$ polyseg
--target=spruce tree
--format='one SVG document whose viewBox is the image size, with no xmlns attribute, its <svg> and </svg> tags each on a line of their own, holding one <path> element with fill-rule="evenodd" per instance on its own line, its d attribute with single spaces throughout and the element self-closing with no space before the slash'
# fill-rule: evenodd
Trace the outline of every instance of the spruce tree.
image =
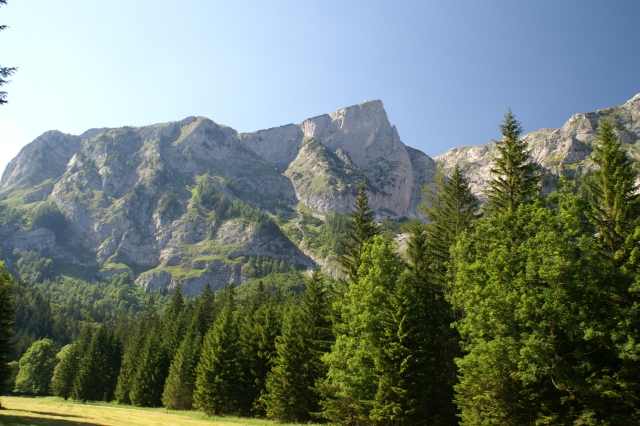
<svg viewBox="0 0 640 426">
<path fill-rule="evenodd" d="M 614 131 L 614 123 L 603 119 L 599 124 L 598 142 L 594 147 L 594 153 L 592 157 L 597 169 L 593 171 L 591 181 L 586 184 L 592 196 L 591 209 L 586 211 L 587 216 L 596 229 L 603 248 L 612 256 L 617 256 L 619 264 L 624 263 L 629 257 L 633 249 L 637 250 L 633 235 L 640 218 L 640 195 L 638 191 L 640 187 L 636 183 L 638 174 L 633 167 L 633 162 L 623 150 L 621 144 Z M 625 244 L 630 236 L 630 244 Z"/>
<path fill-rule="evenodd" d="M 194 394 L 194 408 L 209 414 L 240 414 L 242 405 L 242 389 L 236 385 L 243 382 L 242 368 L 240 356 L 238 325 L 235 316 L 236 307 L 235 292 L 232 283 L 223 288 L 221 308 L 212 327 L 207 334 L 204 340 L 196 375 L 196 388 Z"/>
<path fill-rule="evenodd" d="M 51 385 L 53 395 L 63 397 L 65 400 L 72 396 L 75 381 L 79 370 L 79 366 L 92 340 L 94 326 L 92 321 L 86 320 L 78 337 L 73 343 L 67 346 L 56 356 L 59 360 L 54 371 Z"/>
<path fill-rule="evenodd" d="M 130 393 L 131 403 L 136 406 L 157 407 L 162 406 L 162 395 L 170 363 L 169 355 L 167 349 L 162 340 L 162 323 L 157 319 L 149 329 L 149 333 L 142 348 L 138 361 L 140 364 L 136 370 Z"/>
<path fill-rule="evenodd" d="M 424 310 L 412 284 L 409 274 L 405 273 L 399 278 L 398 283 L 390 295 L 390 306 L 384 317 L 382 324 L 383 331 L 375 360 L 380 377 L 370 416 L 375 424 L 396 425 L 437 424 L 455 424 L 455 418 L 444 421 L 440 413 L 444 409 L 438 404 L 446 401 L 438 400 L 437 393 L 443 391 L 441 382 L 437 380 L 438 359 L 433 330 L 429 330 L 431 324 L 425 320 L 422 314 Z"/>
<path fill-rule="evenodd" d="M 195 389 L 196 377 L 196 369 L 200 357 L 200 353 L 202 345 L 202 337 L 199 333 L 196 322 L 193 322 L 187 334 L 183 340 L 176 354 L 171 363 L 168 376 L 165 385 L 162 397 L 163 406 L 170 409 L 183 410 L 188 410 L 193 408 L 193 394 Z"/>
<path fill-rule="evenodd" d="M 181 293 L 181 288 L 180 283 L 178 283 L 166 308 L 163 313 L 162 320 L 162 340 L 166 348 L 167 356 L 172 359 L 177 351 L 184 336 L 185 326 L 185 319 L 183 313 L 185 305 L 183 297 Z"/>
<path fill-rule="evenodd" d="M 4 267 L 4 263 L 0 261 L 0 394 L 4 393 L 8 380 L 11 376 L 11 371 L 8 364 L 13 351 L 13 334 L 14 312 L 11 288 L 12 278 L 10 274 L 5 271 Z"/>
<path fill-rule="evenodd" d="M 343 273 L 347 278 L 341 281 L 345 287 L 356 282 L 357 280 L 364 244 L 370 239 L 378 233 L 374 220 L 376 214 L 372 211 L 366 191 L 366 185 L 364 181 L 358 185 L 359 191 L 358 195 L 353 204 L 352 211 L 349 213 L 346 224 L 346 238 L 340 242 L 340 255 L 339 260 Z"/>
<path fill-rule="evenodd" d="M 315 270 L 307 282 L 307 287 L 299 304 L 296 298 L 291 298 L 286 306 L 281 335 L 276 340 L 277 356 L 274 361 L 274 366 L 267 379 L 267 392 L 263 399 L 265 403 L 267 416 L 282 422 L 306 422 L 312 420 L 312 414 L 320 412 L 320 395 L 315 386 L 316 382 L 325 376 L 326 368 L 321 358 L 329 351 L 333 338 L 331 319 L 331 295 L 318 270 Z"/>
<path fill-rule="evenodd" d="M 427 203 L 420 206 L 426 217 L 431 221 L 424 231 L 427 237 L 424 241 L 423 255 L 428 259 L 424 266 L 430 277 L 434 281 L 445 289 L 449 288 L 447 275 L 451 266 L 451 258 L 450 249 L 455 243 L 458 236 L 464 231 L 470 230 L 473 223 L 478 218 L 478 201 L 471 191 L 468 182 L 457 164 L 456 164 L 450 178 L 445 178 L 440 171 L 436 176 L 434 184 L 426 189 L 425 196 Z M 420 263 L 418 253 L 413 253 L 414 264 Z"/>
<path fill-rule="evenodd" d="M 500 127 L 503 139 L 495 142 L 498 155 L 494 157 L 494 162 L 491 172 L 495 175 L 495 179 L 490 182 L 490 188 L 487 192 L 489 203 L 489 209 L 494 212 L 501 211 L 508 211 L 515 212 L 519 205 L 531 202 L 539 191 L 540 178 L 537 165 L 529 159 L 530 153 L 526 142 L 520 138 L 522 131 L 521 125 L 515 118 L 510 108 L 505 115 L 504 123 Z"/>
<path fill-rule="evenodd" d="M 81 401 L 104 401 L 108 402 L 114 399 L 114 395 L 121 364 L 121 345 L 114 332 L 109 330 L 103 322 L 94 335 L 88 348 L 79 365 L 73 388 L 73 399 Z"/>
<path fill-rule="evenodd" d="M 154 298 L 152 297 L 139 320 L 134 335 L 124 353 L 116 390 L 115 397 L 118 403 L 131 404 L 131 392 L 133 388 L 139 367 L 149 335 L 155 324 L 158 321 Z"/>
</svg>

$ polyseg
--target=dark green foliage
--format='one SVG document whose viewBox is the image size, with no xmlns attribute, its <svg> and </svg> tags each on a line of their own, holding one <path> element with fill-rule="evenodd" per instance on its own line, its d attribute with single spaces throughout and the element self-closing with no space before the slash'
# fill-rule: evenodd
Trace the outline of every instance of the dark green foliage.
<svg viewBox="0 0 640 426">
<path fill-rule="evenodd" d="M 304 242 L 305 246 L 313 250 L 323 257 L 337 254 L 341 249 L 341 243 L 345 238 L 347 215 L 336 212 L 325 215 L 325 220 L 320 220 L 309 214 L 302 212 L 302 220 L 299 221 L 299 225 L 302 229 L 305 237 Z"/>
<path fill-rule="evenodd" d="M 285 263 L 284 261 L 279 261 L 267 256 L 259 255 L 257 256 L 250 256 L 247 262 L 242 269 L 243 275 L 252 278 L 261 278 L 273 273 L 279 274 L 296 271 L 293 265 Z"/>
<path fill-rule="evenodd" d="M 91 321 L 86 321 L 77 339 L 71 344 L 64 347 L 56 356 L 58 363 L 55 368 L 51 383 L 51 387 L 53 395 L 62 397 L 67 400 L 72 395 L 74 388 L 80 365 L 84 356 L 87 351 L 92 340 L 94 325 Z"/>
<path fill-rule="evenodd" d="M 1 395 L 10 384 L 8 380 L 11 375 L 11 371 L 8 365 L 11 359 L 13 352 L 13 337 L 14 333 L 13 329 L 15 316 L 14 317 L 13 301 L 11 289 L 12 278 L 10 274 L 5 271 L 4 267 L 4 263 L 0 261 L 0 393 Z"/>
<path fill-rule="evenodd" d="M 368 197 L 366 193 L 366 186 L 363 181 L 359 186 L 359 193 L 354 203 L 346 224 L 346 238 L 341 241 L 340 258 L 339 258 L 342 271 L 346 278 L 343 282 L 345 286 L 357 282 L 358 276 L 358 270 L 360 266 L 364 244 L 375 235 L 377 235 L 377 230 L 374 222 L 375 214 L 370 207 Z"/>
<path fill-rule="evenodd" d="M 520 138 L 522 131 L 521 125 L 510 110 L 505 115 L 504 123 L 499 126 L 504 140 L 495 142 L 499 154 L 494 159 L 494 164 L 491 171 L 496 177 L 490 184 L 490 188 L 487 192 L 489 203 L 489 210 L 494 211 L 508 211 L 515 212 L 520 204 L 531 202 L 539 191 L 540 178 L 537 165 L 529 159 L 530 154 L 526 142 Z"/>
<path fill-rule="evenodd" d="M 162 327 L 157 318 L 149 329 L 148 335 L 137 360 L 138 364 L 131 388 L 130 395 L 131 403 L 138 406 L 157 407 L 162 405 L 162 394 L 171 359 L 169 357 L 168 351 L 162 340 Z"/>
<path fill-rule="evenodd" d="M 64 236 L 67 229 L 67 219 L 63 212 L 58 208 L 56 204 L 48 202 L 41 202 L 29 212 L 29 224 L 31 228 L 46 228 L 54 232 L 57 238 L 61 238 Z"/>
<path fill-rule="evenodd" d="M 593 161 L 598 167 L 592 174 L 587 186 L 592 197 L 591 209 L 586 212 L 589 219 L 596 229 L 603 248 L 613 256 L 617 257 L 619 262 L 623 263 L 630 257 L 633 250 L 638 251 L 636 241 L 632 235 L 639 224 L 640 212 L 640 196 L 636 182 L 638 174 L 633 168 L 633 162 L 621 148 L 621 144 L 614 132 L 614 126 L 611 122 L 604 120 L 599 123 L 598 143 L 594 145 Z M 628 245 L 626 240 L 631 237 Z"/>
<path fill-rule="evenodd" d="M 166 218 L 169 222 L 173 222 L 173 220 L 177 219 L 182 209 L 182 206 L 179 198 L 175 191 L 169 190 L 164 193 L 158 202 L 158 213 L 161 217 Z"/>
<path fill-rule="evenodd" d="M 20 279 L 32 284 L 39 283 L 47 279 L 53 278 L 53 260 L 43 257 L 40 252 L 34 251 L 29 251 L 22 253 L 16 253 L 14 250 L 14 255 L 18 254 L 20 257 L 16 265 Z"/>
<path fill-rule="evenodd" d="M 225 221 L 230 219 L 241 218 L 249 222 L 257 225 L 259 230 L 277 233 L 281 233 L 276 223 L 271 219 L 269 215 L 250 206 L 239 199 L 232 201 L 229 196 L 219 191 L 211 181 L 210 176 L 204 176 L 198 184 L 194 192 L 193 203 L 196 208 L 201 207 L 212 214 L 212 224 L 210 232 L 210 236 L 214 236 L 216 228 Z"/>
<path fill-rule="evenodd" d="M 242 412 L 250 412 L 255 415 L 264 415 L 264 408 L 259 399 L 265 391 L 265 385 L 266 377 L 275 356 L 275 340 L 280 331 L 281 325 L 281 310 L 274 298 L 268 296 L 263 285 L 259 284 L 252 294 L 245 298 L 238 310 L 237 314 L 239 329 L 240 355 L 244 381 L 242 392 L 243 396 Z"/>
<path fill-rule="evenodd" d="M 115 394 L 116 400 L 120 403 L 131 404 L 133 399 L 131 394 L 136 384 L 138 377 L 138 372 L 143 357 L 148 354 L 147 342 L 151 339 L 152 335 L 157 323 L 157 311 L 153 297 L 149 302 L 138 323 L 134 334 L 129 343 L 125 348 L 121 367 Z M 144 383 L 138 382 L 139 386 Z"/>
<path fill-rule="evenodd" d="M 242 299 L 249 296 L 258 286 L 263 285 L 267 294 L 272 295 L 277 293 L 282 294 L 288 294 L 292 292 L 300 294 L 304 291 L 307 271 L 290 270 L 284 273 L 272 273 L 258 279 L 256 278 L 248 280 L 237 289 L 238 298 Z"/>
<path fill-rule="evenodd" d="M 12 286 L 13 300 L 13 304 L 15 312 L 15 329 L 16 333 L 15 340 L 16 345 L 15 350 L 15 354 L 19 359 L 34 342 L 41 339 L 54 337 L 54 328 L 57 323 L 54 318 L 50 299 L 41 289 L 30 286 L 27 282 L 21 280 L 19 281 L 14 281 Z"/>
<path fill-rule="evenodd" d="M 186 319 L 183 314 L 184 312 L 184 300 L 181 293 L 181 285 L 178 283 L 162 316 L 162 340 L 165 347 L 169 361 L 173 358 L 179 347 L 181 342 L 184 337 L 184 333 L 186 329 Z"/>
<path fill-rule="evenodd" d="M 307 289 L 303 294 L 299 304 L 296 298 L 291 298 L 285 308 L 281 334 L 276 340 L 277 355 L 274 360 L 274 366 L 268 376 L 266 386 L 267 392 L 263 399 L 268 417 L 284 422 L 304 422 L 312 419 L 312 414 L 320 411 L 320 396 L 314 384 L 326 375 L 326 367 L 322 361 L 322 356 L 329 351 L 333 338 L 331 318 L 331 308 L 332 294 L 330 289 L 324 284 L 319 271 L 315 270 L 312 276 L 307 282 Z"/>
<path fill-rule="evenodd" d="M 222 296 L 222 306 L 212 328 L 207 334 L 204 340 L 200 360 L 197 369 L 196 388 L 194 394 L 194 408 L 209 414 L 236 414 L 241 413 L 243 404 L 241 390 L 237 383 L 244 383 L 240 354 L 238 326 L 234 316 L 236 308 L 235 292 L 231 284 L 224 288 Z"/>
<path fill-rule="evenodd" d="M 74 383 L 73 399 L 83 401 L 113 401 L 121 365 L 122 353 L 121 344 L 114 331 L 109 330 L 103 323 L 92 337 L 91 342 L 80 362 Z"/>
<path fill-rule="evenodd" d="M 183 340 L 176 354 L 171 363 L 168 376 L 165 385 L 162 397 L 163 406 L 170 409 L 179 409 L 188 410 L 193 408 L 193 393 L 195 389 L 196 379 L 196 368 L 199 361 L 202 344 L 202 336 L 199 332 L 195 322 Z"/>
<path fill-rule="evenodd" d="M 22 357 L 19 362 L 19 371 L 15 383 L 15 392 L 37 395 L 47 395 L 50 391 L 50 384 L 56 364 L 56 355 L 57 351 L 53 342 L 49 339 L 35 341 L 32 345 Z"/>
</svg>

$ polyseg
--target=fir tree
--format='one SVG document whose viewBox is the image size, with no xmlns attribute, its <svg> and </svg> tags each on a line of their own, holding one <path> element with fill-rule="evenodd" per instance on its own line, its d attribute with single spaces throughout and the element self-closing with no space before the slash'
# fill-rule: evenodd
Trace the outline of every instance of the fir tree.
<svg viewBox="0 0 640 426">
<path fill-rule="evenodd" d="M 470 230 L 473 222 L 477 219 L 478 201 L 471 191 L 467 180 L 462 173 L 457 163 L 450 178 L 446 179 L 440 172 L 436 175 L 435 184 L 427 188 L 425 196 L 427 203 L 420 207 L 427 218 L 431 220 L 425 230 L 427 239 L 424 239 L 422 253 L 428 260 L 424 262 L 418 260 L 420 249 L 411 256 L 415 264 L 422 263 L 425 271 L 428 271 L 430 278 L 440 285 L 445 289 L 449 288 L 447 275 L 451 266 L 451 258 L 450 249 L 455 243 L 458 236 L 464 231 Z"/>
<path fill-rule="evenodd" d="M 12 277 L 4 270 L 4 263 L 0 261 L 0 394 L 2 394 L 8 381 L 11 376 L 11 371 L 8 364 L 13 351 L 13 336 L 14 314 L 11 287 Z"/>
<path fill-rule="evenodd" d="M 140 354 L 139 363 L 130 391 L 130 395 L 131 403 L 136 406 L 157 407 L 162 405 L 162 395 L 170 363 L 169 355 L 167 349 L 162 340 L 162 325 L 160 321 L 156 320 L 149 329 L 149 333 Z"/>
<path fill-rule="evenodd" d="M 222 306 L 213 326 L 207 334 L 204 340 L 199 363 L 197 368 L 196 387 L 194 394 L 194 408 L 209 414 L 237 414 L 241 412 L 242 402 L 241 388 L 236 385 L 243 382 L 242 367 L 240 360 L 240 355 L 238 325 L 234 315 L 236 310 L 235 291 L 232 284 L 225 287 L 222 292 Z"/>
<path fill-rule="evenodd" d="M 114 395 L 121 364 L 121 345 L 114 332 L 107 329 L 106 325 L 102 324 L 94 335 L 86 352 L 80 363 L 77 375 L 74 383 L 73 398 L 80 401 L 104 401 L 108 402 L 114 399 Z"/>
<path fill-rule="evenodd" d="M 183 410 L 188 410 L 193 408 L 193 394 L 195 389 L 196 377 L 196 369 L 200 357 L 200 353 L 202 345 L 202 336 L 200 335 L 195 322 L 194 322 L 181 344 L 179 349 L 176 354 L 171 363 L 168 377 L 166 381 L 162 397 L 163 406 L 170 409 Z"/>
<path fill-rule="evenodd" d="M 173 293 L 168 305 L 165 310 L 162 317 L 162 339 L 167 351 L 167 356 L 172 359 L 177 351 L 184 336 L 185 324 L 185 319 L 183 315 L 184 307 L 184 300 L 181 291 L 180 283 L 178 283 Z"/>
<path fill-rule="evenodd" d="M 326 367 L 322 361 L 323 355 L 329 351 L 333 338 L 331 319 L 331 297 L 318 269 L 313 271 L 299 305 L 296 298 L 291 298 L 285 310 L 281 334 L 276 340 L 277 356 L 274 361 L 274 366 L 267 379 L 267 392 L 263 399 L 265 403 L 268 417 L 284 422 L 304 422 L 312 419 L 312 414 L 320 411 L 320 396 L 315 383 L 326 375 Z"/>
<path fill-rule="evenodd" d="M 157 313 L 153 296 L 150 300 L 137 325 L 135 333 L 124 353 L 115 396 L 118 403 L 131 404 L 132 400 L 130 395 L 137 376 L 138 369 L 141 365 L 140 361 L 144 353 L 145 346 L 146 346 L 149 334 L 157 320 Z"/>
<path fill-rule="evenodd" d="M 599 123 L 598 143 L 594 147 L 593 161 L 599 167 L 593 172 L 591 181 L 586 184 L 592 196 L 591 209 L 586 212 L 587 216 L 596 229 L 602 245 L 612 256 L 616 256 L 619 264 L 624 263 L 629 257 L 633 250 L 638 251 L 636 242 L 633 237 L 635 229 L 639 224 L 640 212 L 640 195 L 638 191 L 640 187 L 636 183 L 638 174 L 633 168 L 633 162 L 622 149 L 621 144 L 614 132 L 614 126 L 612 122 L 604 120 Z M 630 236 L 629 244 L 625 244 Z"/>
<path fill-rule="evenodd" d="M 349 215 L 346 224 L 346 239 L 342 240 L 340 246 L 340 255 L 339 259 L 342 270 L 347 279 L 343 280 L 343 285 L 347 286 L 356 282 L 361 261 L 361 257 L 364 245 L 367 241 L 377 234 L 377 229 L 374 222 L 375 214 L 371 209 L 366 191 L 366 186 L 364 181 L 359 184 L 359 193 L 353 204 L 352 210 Z"/>
<path fill-rule="evenodd" d="M 487 192 L 490 211 L 507 211 L 515 212 L 520 204 L 531 202 L 539 191 L 540 178 L 537 165 L 529 159 L 530 153 L 526 142 L 520 138 L 522 131 L 521 125 L 510 110 L 505 115 L 504 123 L 499 126 L 504 139 L 495 142 L 498 153 L 494 158 L 494 164 L 491 171 L 496 177 L 490 184 L 490 188 Z"/>
<path fill-rule="evenodd" d="M 59 396 L 68 399 L 72 395 L 77 374 L 79 370 L 79 366 L 92 340 L 93 332 L 93 321 L 86 321 L 77 339 L 71 344 L 66 346 L 67 350 L 56 355 L 59 361 L 55 368 L 52 380 L 52 392 L 55 396 Z"/>
</svg>

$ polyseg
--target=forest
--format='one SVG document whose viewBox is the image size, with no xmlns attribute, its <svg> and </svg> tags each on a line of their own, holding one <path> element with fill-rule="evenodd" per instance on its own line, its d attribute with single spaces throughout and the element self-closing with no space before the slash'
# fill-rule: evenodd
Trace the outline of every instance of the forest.
<svg viewBox="0 0 640 426">
<path fill-rule="evenodd" d="M 143 407 L 157 407 L 272 419 L 283 422 L 368 425 L 640 425 L 640 199 L 637 170 L 618 139 L 614 122 L 600 121 L 592 156 L 594 166 L 570 178 L 555 178 L 555 190 L 542 193 L 542 180 L 551 178 L 532 159 L 519 122 L 509 110 L 500 128 L 502 133 L 492 167 L 493 179 L 482 203 L 472 194 L 463 171 L 457 166 L 449 176 L 438 174 L 433 185 L 423 189 L 425 221 L 405 222 L 402 230 L 409 235 L 406 253 L 399 254 L 389 223 L 376 224 L 363 181 L 350 214 L 329 216 L 329 229 L 318 244 L 337 250 L 343 278 L 335 280 L 316 269 L 310 274 L 252 259 L 252 276 L 268 275 L 236 287 L 230 284 L 215 292 L 208 287 L 195 299 L 183 298 L 179 285 L 169 291 L 147 293 L 133 286 L 127 275 L 117 275 L 98 285 L 63 277 L 46 280 L 47 263 L 33 254 L 17 280 L 4 268 L 0 280 L 0 380 L 6 392 L 57 396 L 78 401 L 111 401 Z M 202 185 L 201 200 L 214 210 L 217 220 L 240 214 L 243 206 Z M 270 218 L 263 214 L 255 219 L 268 226 Z"/>
</svg>

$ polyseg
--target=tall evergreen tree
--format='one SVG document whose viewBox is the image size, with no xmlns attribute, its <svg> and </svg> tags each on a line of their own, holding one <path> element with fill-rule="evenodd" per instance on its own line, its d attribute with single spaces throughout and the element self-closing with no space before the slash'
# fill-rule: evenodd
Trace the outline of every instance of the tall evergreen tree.
<svg viewBox="0 0 640 426">
<path fill-rule="evenodd" d="M 330 291 L 323 281 L 319 271 L 315 270 L 307 282 L 307 287 L 299 304 L 296 298 L 290 299 L 285 310 L 281 334 L 276 340 L 277 356 L 274 361 L 274 366 L 267 379 L 267 392 L 263 399 L 265 403 L 268 417 L 284 422 L 305 422 L 312 420 L 312 414 L 320 411 L 320 395 L 315 386 L 316 382 L 326 375 L 326 367 L 322 361 L 322 356 L 329 351 L 333 338 L 331 319 L 331 296 Z"/>
<path fill-rule="evenodd" d="M 366 190 L 366 185 L 364 181 L 359 184 L 359 193 L 353 204 L 352 210 L 349 214 L 346 224 L 346 239 L 342 240 L 340 244 L 340 255 L 339 260 L 341 267 L 346 279 L 342 281 L 345 287 L 356 282 L 357 280 L 364 244 L 370 239 L 378 233 L 374 222 L 375 214 L 371 208 Z"/>
<path fill-rule="evenodd" d="M 157 407 L 162 405 L 162 395 L 171 360 L 170 361 L 168 351 L 162 339 L 162 333 L 163 329 L 160 320 L 156 320 L 151 326 L 138 360 L 140 364 L 136 370 L 130 393 L 131 404 L 138 406 Z"/>
<path fill-rule="evenodd" d="M 185 410 L 193 409 L 193 394 L 195 389 L 196 377 L 196 369 L 200 357 L 200 353 L 202 345 L 202 337 L 199 333 L 196 322 L 193 322 L 181 344 L 176 354 L 171 363 L 169 373 L 165 385 L 162 397 L 163 406 L 170 409 Z"/>
<path fill-rule="evenodd" d="M 421 263 L 431 279 L 445 289 L 449 288 L 447 275 L 451 266 L 451 258 L 450 249 L 455 243 L 458 236 L 464 231 L 470 230 L 473 222 L 477 219 L 479 206 L 478 201 L 471 191 L 467 180 L 460 169 L 459 165 L 456 164 L 450 178 L 445 178 L 440 171 L 436 176 L 434 185 L 427 188 L 425 195 L 427 203 L 420 206 L 426 217 L 431 220 L 425 230 L 424 249 L 411 253 L 414 266 Z M 427 258 L 426 262 L 418 260 L 420 251 Z M 418 238 L 414 232 L 414 238 Z"/>
<path fill-rule="evenodd" d="M 133 403 L 130 394 L 133 388 L 142 357 L 150 334 L 158 320 L 155 302 L 152 297 L 140 318 L 134 335 L 124 353 L 123 359 L 115 395 L 117 402 L 128 404 Z"/>
<path fill-rule="evenodd" d="M 635 229 L 640 223 L 640 195 L 638 191 L 640 187 L 636 183 L 638 174 L 633 167 L 633 162 L 622 149 L 621 144 L 614 131 L 614 123 L 603 119 L 599 124 L 598 142 L 594 147 L 593 161 L 597 165 L 597 169 L 593 171 L 591 181 L 586 184 L 592 196 L 591 207 L 586 213 L 591 223 L 595 226 L 602 245 L 612 256 L 617 256 L 620 264 L 626 262 L 634 248 L 638 251 L 633 236 Z M 630 236 L 630 244 L 625 244 Z"/>
<path fill-rule="evenodd" d="M 495 142 L 498 153 L 494 158 L 494 162 L 491 172 L 496 176 L 494 180 L 490 182 L 490 188 L 487 192 L 490 211 L 507 211 L 515 212 L 520 204 L 531 202 L 539 191 L 540 178 L 537 165 L 529 159 L 530 153 L 526 142 L 520 138 L 522 131 L 521 125 L 510 110 L 505 115 L 504 123 L 499 126 L 504 139 Z"/>
<path fill-rule="evenodd" d="M 11 376 L 11 371 L 8 365 L 13 351 L 13 345 L 12 343 L 13 333 L 14 313 L 11 288 L 12 276 L 4 270 L 4 263 L 0 261 L 0 395 L 4 392 L 8 380 Z"/>
<path fill-rule="evenodd" d="M 243 382 L 242 366 L 240 360 L 240 352 L 238 326 L 235 316 L 236 307 L 235 292 L 232 283 L 223 288 L 221 309 L 215 320 L 214 324 L 205 337 L 199 363 L 197 368 L 196 387 L 194 394 L 194 407 L 209 414 L 239 414 L 242 410 L 242 389 L 236 385 Z"/>
<path fill-rule="evenodd" d="M 318 384 L 324 398 L 322 404 L 324 417 L 334 422 L 344 424 L 368 424 L 375 397 L 379 387 L 380 372 L 376 367 L 377 356 L 382 346 L 381 338 L 384 332 L 383 321 L 390 307 L 388 295 L 393 292 L 404 267 L 396 257 L 394 247 L 382 237 L 377 236 L 364 244 L 362 263 L 358 271 L 358 281 L 352 283 L 342 297 L 336 303 L 341 316 L 339 320 L 344 325 L 338 329 L 335 343 L 323 359 L 328 369 L 327 378 Z"/>
<path fill-rule="evenodd" d="M 177 351 L 184 336 L 186 318 L 182 315 L 185 307 L 183 296 L 182 297 L 180 283 L 178 283 L 166 308 L 163 313 L 162 320 L 162 340 L 166 348 L 167 356 L 172 359 Z"/>
<path fill-rule="evenodd" d="M 53 394 L 67 399 L 72 395 L 74 389 L 74 385 L 81 361 L 88 349 L 93 336 L 93 321 L 87 320 L 84 324 L 78 337 L 73 343 L 66 346 L 56 357 L 60 360 L 55 368 L 51 385 Z"/>
<path fill-rule="evenodd" d="M 110 401 L 114 399 L 114 394 L 121 365 L 121 344 L 115 333 L 107 328 L 104 322 L 94 335 L 88 348 L 80 363 L 74 384 L 73 399 L 81 401 Z"/>
<path fill-rule="evenodd" d="M 257 286 L 238 310 L 237 315 L 239 323 L 239 334 L 244 383 L 243 395 L 244 405 L 241 410 L 259 416 L 265 416 L 264 405 L 261 401 L 261 397 L 264 393 L 267 374 L 271 369 L 276 353 L 275 343 L 276 337 L 280 332 L 282 316 L 281 308 L 273 296 L 267 296 L 264 284 L 261 280 Z"/>
</svg>

